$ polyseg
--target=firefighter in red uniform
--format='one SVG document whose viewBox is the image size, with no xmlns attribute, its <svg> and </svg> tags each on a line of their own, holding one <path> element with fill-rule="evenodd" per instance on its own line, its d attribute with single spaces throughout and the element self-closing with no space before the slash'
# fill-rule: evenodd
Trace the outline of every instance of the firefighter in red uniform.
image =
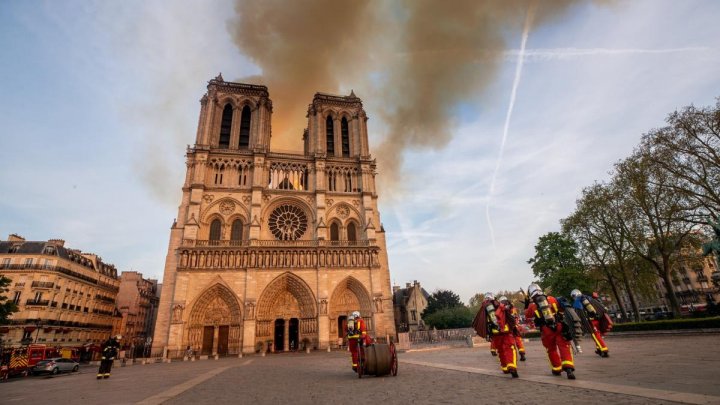
<svg viewBox="0 0 720 405">
<path fill-rule="evenodd" d="M 520 328 L 520 316 L 518 311 L 516 307 L 510 302 L 506 296 L 501 296 L 499 299 L 500 303 L 503 304 L 510 309 L 510 312 L 513 318 L 514 327 L 513 331 L 513 335 L 515 340 L 515 346 L 520 356 L 520 361 L 526 361 L 525 353 L 526 354 Z"/>
<path fill-rule="evenodd" d="M 573 358 L 569 342 L 571 340 L 567 335 L 568 330 L 564 335 L 562 318 L 564 310 L 554 297 L 545 295 L 540 287 L 536 284 L 531 284 L 528 288 L 529 300 L 527 297 L 525 316 L 526 319 L 534 319 L 536 325 L 541 331 L 541 341 L 547 352 L 551 365 L 552 375 L 560 375 L 562 371 L 566 371 L 568 379 L 575 379 Z"/>
<path fill-rule="evenodd" d="M 347 326 L 348 330 L 347 333 L 349 350 L 351 351 L 352 361 L 352 367 L 353 371 L 357 371 L 358 361 L 359 345 L 364 343 L 366 345 L 370 345 L 370 340 L 367 334 L 367 329 L 365 321 L 362 318 L 359 311 L 353 311 L 348 320 Z"/>
<path fill-rule="evenodd" d="M 495 346 L 494 342 L 493 342 L 491 334 L 486 334 L 488 335 L 483 336 L 486 340 L 490 342 L 490 354 L 493 356 L 497 356 L 497 349 Z M 495 300 L 494 294 L 493 294 L 489 292 L 485 294 L 483 302 L 481 304 L 481 308 L 486 306 L 490 303 L 493 303 Z M 496 305 L 492 304 L 496 307 L 498 306 Z"/>
<path fill-rule="evenodd" d="M 117 335 L 112 337 L 106 341 L 103 348 L 101 361 L 99 369 L 97 375 L 97 379 L 105 379 L 109 378 L 111 374 L 111 370 L 115 359 L 118 355 L 120 348 L 120 341 L 123 337 L 121 335 Z"/>
<path fill-rule="evenodd" d="M 479 335 L 486 338 L 491 337 L 491 343 L 497 350 L 502 371 L 506 374 L 511 374 L 513 378 L 518 378 L 517 367 L 517 361 L 515 347 L 515 341 L 513 333 L 514 327 L 514 319 L 511 312 L 511 308 L 494 299 L 492 293 L 487 293 L 484 301 L 473 322 L 473 326 Z"/>
<path fill-rule="evenodd" d="M 601 303 L 594 298 L 583 294 L 580 290 L 575 289 L 571 291 L 571 296 L 573 300 L 573 307 L 577 312 L 582 311 L 582 313 L 589 322 L 591 328 L 590 333 L 593 338 L 596 348 L 596 354 L 602 357 L 609 357 L 609 350 L 602 336 L 612 327 L 612 323 L 605 314 L 605 310 Z"/>
</svg>

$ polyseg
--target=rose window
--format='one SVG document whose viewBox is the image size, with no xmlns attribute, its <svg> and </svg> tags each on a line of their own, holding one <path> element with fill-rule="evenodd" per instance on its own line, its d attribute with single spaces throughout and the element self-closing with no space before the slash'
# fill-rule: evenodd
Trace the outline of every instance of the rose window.
<svg viewBox="0 0 720 405">
<path fill-rule="evenodd" d="M 292 205 L 282 205 L 273 211 L 269 218 L 269 227 L 274 236 L 279 240 L 295 240 L 300 239 L 307 229 L 307 218 L 305 212 L 301 209 Z"/>
</svg>

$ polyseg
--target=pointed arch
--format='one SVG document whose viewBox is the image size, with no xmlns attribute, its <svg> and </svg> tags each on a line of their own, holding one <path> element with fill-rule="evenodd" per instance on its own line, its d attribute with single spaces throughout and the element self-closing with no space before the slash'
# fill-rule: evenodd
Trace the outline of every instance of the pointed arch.
<svg viewBox="0 0 720 405">
<path fill-rule="evenodd" d="M 341 122 L 341 135 L 342 157 L 350 157 L 350 149 L 349 130 L 348 121 L 346 117 L 342 117 Z"/>
<path fill-rule="evenodd" d="M 221 231 L 222 225 L 221 220 L 216 218 L 217 219 L 212 220 L 211 224 L 210 225 L 209 238 L 207 238 L 211 241 L 219 241 L 221 238 Z"/>
<path fill-rule="evenodd" d="M 347 227 L 347 240 L 350 241 L 356 241 L 359 239 L 358 236 L 357 227 L 354 221 L 352 221 L 352 220 L 348 222 Z"/>
<path fill-rule="evenodd" d="M 317 313 L 314 295 L 308 285 L 300 278 L 292 273 L 286 272 L 274 279 L 263 291 L 257 305 L 257 320 L 270 320 L 275 319 L 276 313 L 284 303 L 278 298 L 287 298 L 288 293 L 293 299 L 297 301 L 299 314 L 303 318 L 312 318 L 316 317 Z"/>
<path fill-rule="evenodd" d="M 251 119 L 252 114 L 250 106 L 246 105 L 242 108 L 241 117 L 240 129 L 239 144 L 239 149 L 245 149 L 249 148 L 250 137 Z"/>
<path fill-rule="evenodd" d="M 331 115 L 328 115 L 326 122 L 326 150 L 328 156 L 335 156 L 334 130 L 334 121 Z"/>
<path fill-rule="evenodd" d="M 346 315 L 351 312 L 356 310 L 360 311 L 362 317 L 369 321 L 372 316 L 372 308 L 370 296 L 364 286 L 355 277 L 348 276 L 339 283 L 335 288 L 331 297 L 329 308 L 329 314 L 331 319 L 336 319 L 340 316 Z"/>
<path fill-rule="evenodd" d="M 333 241 L 339 241 L 340 239 L 340 227 L 337 221 L 333 221 L 330 226 L 330 240 Z"/>
<path fill-rule="evenodd" d="M 233 107 L 230 103 L 226 103 L 223 109 L 220 131 L 218 147 L 224 149 L 229 148 L 232 122 L 233 114 Z"/>
<path fill-rule="evenodd" d="M 231 235 L 230 240 L 237 241 L 239 241 L 243 239 L 243 222 L 242 220 L 238 218 L 233 221 L 231 227 Z"/>
<path fill-rule="evenodd" d="M 191 346 L 195 352 L 200 353 L 203 346 L 203 329 L 224 327 L 228 329 L 227 353 L 239 353 L 242 343 L 242 310 L 238 298 L 228 287 L 218 282 L 205 290 L 192 304 L 188 321 L 188 333 L 184 346 Z"/>
</svg>

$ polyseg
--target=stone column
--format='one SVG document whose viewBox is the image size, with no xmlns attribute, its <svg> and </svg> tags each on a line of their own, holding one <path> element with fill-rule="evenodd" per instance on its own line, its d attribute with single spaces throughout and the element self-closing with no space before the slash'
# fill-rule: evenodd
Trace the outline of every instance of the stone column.
<svg viewBox="0 0 720 405">
<path fill-rule="evenodd" d="M 219 334 L 219 328 L 216 324 L 214 327 L 213 336 L 213 343 L 212 354 L 213 356 L 218 354 Z"/>
<path fill-rule="evenodd" d="M 333 119 L 334 131 L 334 146 L 335 150 L 333 155 L 337 157 L 342 157 L 342 145 L 341 126 L 341 122 L 339 118 Z"/>
<path fill-rule="evenodd" d="M 289 327 L 290 319 L 288 318 L 289 319 L 285 319 L 284 328 L 284 347 L 283 345 L 284 351 L 288 351 L 290 350 L 289 345 Z"/>
<path fill-rule="evenodd" d="M 238 149 L 239 140 L 240 118 L 241 113 L 241 109 L 233 105 L 233 113 L 231 122 L 230 137 L 230 141 L 229 149 Z"/>
</svg>

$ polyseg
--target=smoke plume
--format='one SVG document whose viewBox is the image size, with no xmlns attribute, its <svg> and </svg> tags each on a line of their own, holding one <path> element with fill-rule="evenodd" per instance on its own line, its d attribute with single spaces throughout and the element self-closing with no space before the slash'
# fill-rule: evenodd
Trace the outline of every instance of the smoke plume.
<svg viewBox="0 0 720 405">
<path fill-rule="evenodd" d="M 490 82 L 494 79 L 507 47 L 506 40 L 514 44 L 522 32 L 526 13 L 534 0 L 513 0 L 491 1 L 467 0 L 442 1 L 432 0 L 408 0 L 400 2 L 315 0 L 301 1 L 261 0 L 236 0 L 236 16 L 228 25 L 237 47 L 263 70 L 258 82 L 268 85 L 275 108 L 273 116 L 273 147 L 286 148 L 299 143 L 301 132 L 306 125 L 305 113 L 312 96 L 317 91 L 336 93 L 343 88 L 354 88 L 369 110 L 381 119 L 385 133 L 384 141 L 371 148 L 379 163 L 386 191 L 398 184 L 403 152 L 410 149 L 441 148 L 449 142 L 455 128 L 453 113 L 459 104 L 476 101 Z M 576 1 L 537 2 L 533 26 L 559 16 Z"/>
</svg>

